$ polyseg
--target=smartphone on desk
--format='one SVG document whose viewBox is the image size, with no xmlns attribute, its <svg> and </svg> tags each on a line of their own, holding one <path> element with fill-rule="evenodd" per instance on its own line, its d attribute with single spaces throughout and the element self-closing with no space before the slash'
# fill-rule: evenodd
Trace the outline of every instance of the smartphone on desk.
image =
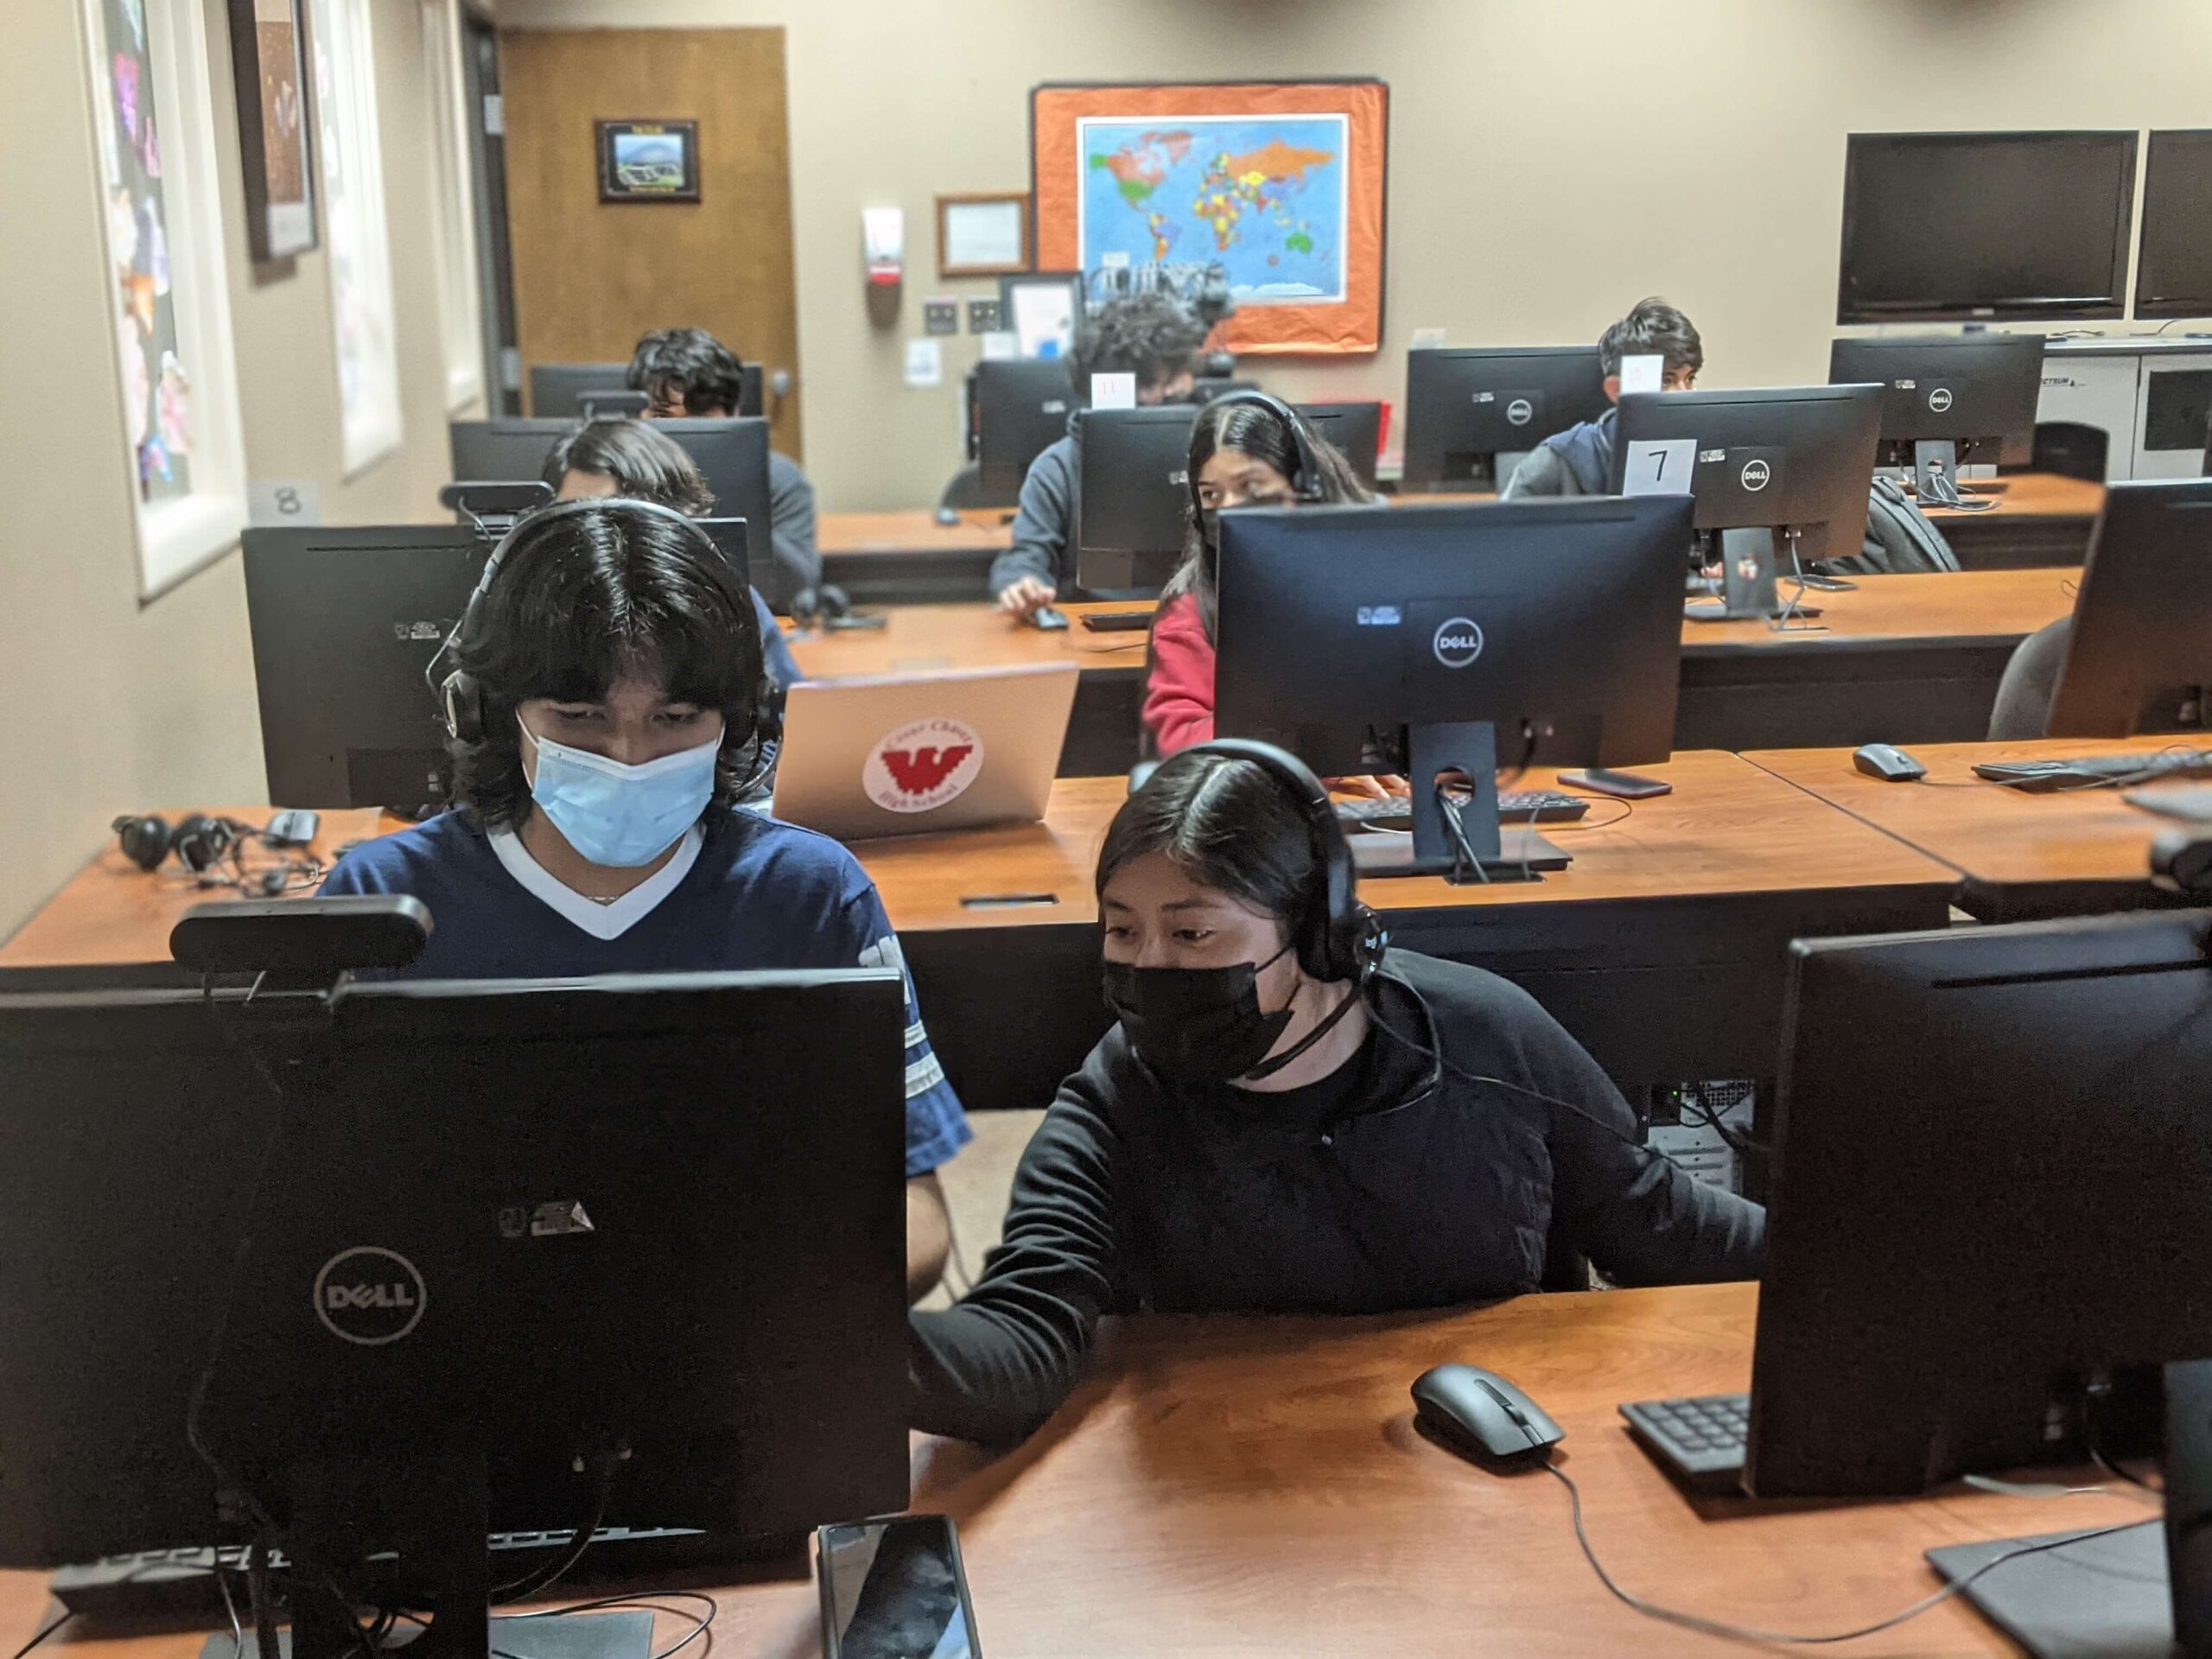
<svg viewBox="0 0 2212 1659">
<path fill-rule="evenodd" d="M 817 1534 L 817 1575 L 821 1597 L 823 1659 L 981 1659 L 975 1622 L 953 1522 L 944 1516 L 906 1516 L 820 1527 Z"/>
</svg>

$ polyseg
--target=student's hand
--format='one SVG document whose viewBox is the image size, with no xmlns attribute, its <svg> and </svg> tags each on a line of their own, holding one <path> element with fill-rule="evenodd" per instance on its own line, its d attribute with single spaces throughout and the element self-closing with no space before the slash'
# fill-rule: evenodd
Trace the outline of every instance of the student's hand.
<svg viewBox="0 0 2212 1659">
<path fill-rule="evenodd" d="M 1409 798 L 1409 789 L 1402 778 L 1360 775 L 1325 779 L 1327 787 L 1332 794 L 1366 799 Z"/>
<path fill-rule="evenodd" d="M 1056 588 L 1034 576 L 1024 575 L 1003 590 L 998 597 L 1001 612 L 1025 621 L 1039 608 L 1052 604 L 1057 597 Z"/>
</svg>

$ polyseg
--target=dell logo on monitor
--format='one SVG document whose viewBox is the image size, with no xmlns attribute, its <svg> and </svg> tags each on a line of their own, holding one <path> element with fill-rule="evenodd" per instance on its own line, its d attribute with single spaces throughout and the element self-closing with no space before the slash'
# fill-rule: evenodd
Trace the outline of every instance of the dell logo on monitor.
<svg viewBox="0 0 2212 1659">
<path fill-rule="evenodd" d="M 1755 493 L 1766 487 L 1770 480 L 1771 474 L 1769 463 L 1764 459 L 1754 458 L 1745 463 L 1740 474 L 1740 481 L 1745 490 Z"/>
<path fill-rule="evenodd" d="M 1526 397 L 1516 397 L 1506 406 L 1505 415 L 1509 423 L 1517 426 L 1527 425 L 1534 417 L 1535 412 L 1532 403 Z"/>
<path fill-rule="evenodd" d="M 1940 414 L 1952 408 L 1953 396 L 1948 388 L 1938 386 L 1929 391 L 1927 401 L 1930 411 Z"/>
<path fill-rule="evenodd" d="M 406 1257 L 383 1247 L 359 1246 L 340 1252 L 324 1263 L 315 1281 L 313 1297 L 315 1313 L 326 1328 L 342 1340 L 358 1345 L 379 1347 L 410 1335 L 420 1321 L 428 1300 L 423 1275 Z"/>
<path fill-rule="evenodd" d="M 1446 668 L 1459 669 L 1471 664 L 1481 655 L 1485 639 L 1481 629 L 1472 620 L 1464 617 L 1452 617 L 1440 625 L 1433 638 L 1433 649 L 1437 660 Z"/>
</svg>

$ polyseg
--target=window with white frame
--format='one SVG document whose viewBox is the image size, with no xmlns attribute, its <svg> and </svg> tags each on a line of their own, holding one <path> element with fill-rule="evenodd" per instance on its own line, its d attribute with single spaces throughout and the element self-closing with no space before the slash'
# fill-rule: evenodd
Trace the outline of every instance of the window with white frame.
<svg viewBox="0 0 2212 1659">
<path fill-rule="evenodd" d="M 349 477 L 397 450 L 402 439 L 402 416 L 391 261 L 376 92 L 372 0 L 315 0 L 311 36 L 315 64 L 316 104 L 325 185 L 327 251 L 335 331 L 345 472 Z"/>
<path fill-rule="evenodd" d="M 474 216 L 474 201 L 460 0 L 418 0 L 434 142 L 434 233 L 448 410 L 458 409 L 480 396 L 483 390 L 480 312 Z"/>
<path fill-rule="evenodd" d="M 118 379 L 144 597 L 151 597 L 233 547 L 246 520 L 243 452 L 213 131 L 204 7 L 199 0 L 82 0 L 100 168 L 107 278 L 113 283 Z"/>
</svg>

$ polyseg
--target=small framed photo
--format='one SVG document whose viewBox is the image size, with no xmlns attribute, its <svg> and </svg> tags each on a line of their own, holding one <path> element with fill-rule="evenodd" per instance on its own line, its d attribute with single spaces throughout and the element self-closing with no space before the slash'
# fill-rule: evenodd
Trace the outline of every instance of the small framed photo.
<svg viewBox="0 0 2212 1659">
<path fill-rule="evenodd" d="M 697 201 L 701 200 L 696 122 L 692 120 L 639 121 L 597 121 L 596 124 L 600 164 L 600 197 L 602 201 Z"/>
<path fill-rule="evenodd" d="M 940 277 L 949 278 L 1026 273 L 1030 270 L 1029 196 L 1020 193 L 942 194 L 936 197 Z"/>
<path fill-rule="evenodd" d="M 230 0 L 233 64 L 251 252 L 257 264 L 285 259 L 316 247 L 318 239 L 310 143 L 305 24 L 302 0 Z"/>
</svg>

